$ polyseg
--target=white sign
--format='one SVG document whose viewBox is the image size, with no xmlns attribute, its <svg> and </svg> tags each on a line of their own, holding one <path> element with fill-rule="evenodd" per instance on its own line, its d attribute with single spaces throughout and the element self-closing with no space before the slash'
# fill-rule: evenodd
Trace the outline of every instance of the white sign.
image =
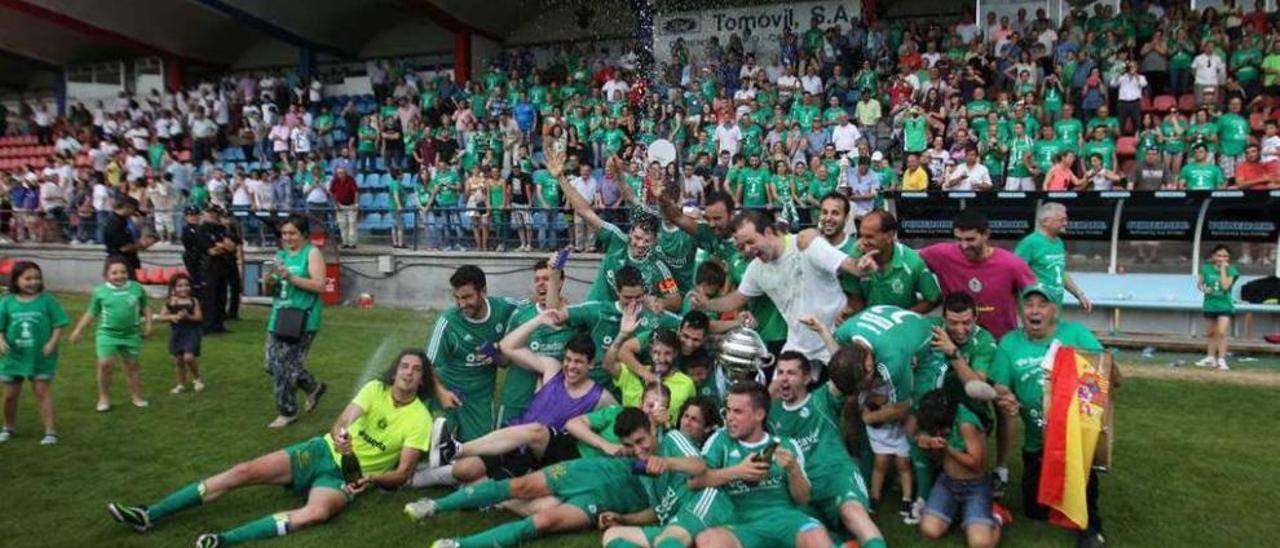
<svg viewBox="0 0 1280 548">
<path fill-rule="evenodd" d="M 756 51 L 759 63 L 766 64 L 772 54 L 778 54 L 783 30 L 788 27 L 798 36 L 809 29 L 811 20 L 817 18 L 823 30 L 837 24 L 846 32 L 850 27 L 850 22 L 861 18 L 861 0 L 826 0 L 828 1 L 803 2 L 711 9 L 696 11 L 659 14 L 655 17 L 654 32 L 654 56 L 660 62 L 668 62 L 671 58 L 671 46 L 681 38 L 694 58 L 700 57 L 711 36 L 717 36 L 722 46 L 727 46 L 732 33 L 740 35 L 748 28 L 758 41 Z"/>
</svg>

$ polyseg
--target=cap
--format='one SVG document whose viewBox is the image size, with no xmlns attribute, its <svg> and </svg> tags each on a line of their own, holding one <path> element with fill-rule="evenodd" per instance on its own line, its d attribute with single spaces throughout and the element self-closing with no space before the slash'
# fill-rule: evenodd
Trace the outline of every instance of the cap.
<svg viewBox="0 0 1280 548">
<path fill-rule="evenodd" d="M 1052 300 L 1046 287 L 1042 284 L 1038 282 L 1025 287 L 1021 292 L 1020 296 L 1023 300 L 1033 294 L 1039 294 L 1045 298 L 1045 299 Z"/>
<path fill-rule="evenodd" d="M 884 160 L 884 154 L 880 151 L 876 151 L 871 154 L 871 160 L 874 162 L 879 162 Z"/>
</svg>

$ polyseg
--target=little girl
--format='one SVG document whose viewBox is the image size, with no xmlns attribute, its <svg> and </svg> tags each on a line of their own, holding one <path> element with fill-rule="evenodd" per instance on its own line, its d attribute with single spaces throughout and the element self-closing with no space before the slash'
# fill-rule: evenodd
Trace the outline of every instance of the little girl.
<svg viewBox="0 0 1280 548">
<path fill-rule="evenodd" d="M 69 324 L 69 319 L 55 298 L 43 291 L 42 272 L 36 263 L 24 261 L 14 265 L 9 283 L 9 294 L 0 300 L 0 374 L 0 382 L 4 382 L 4 428 L 0 432 L 0 443 L 8 441 L 14 433 L 17 404 L 24 378 L 31 381 L 45 432 L 40 445 L 52 445 L 58 442 L 54 419 L 54 405 L 50 387 L 58 364 L 57 347 L 63 328 Z"/>
<path fill-rule="evenodd" d="M 104 265 L 104 283 L 93 290 L 88 308 L 81 318 L 70 336 L 70 341 L 73 345 L 79 340 L 82 330 L 99 315 L 96 339 L 98 399 L 96 410 L 103 413 L 112 409 L 109 392 L 112 370 L 118 358 L 123 364 L 133 405 L 142 408 L 149 405 L 142 395 L 138 358 L 140 354 L 142 339 L 149 336 L 152 330 L 152 318 L 147 303 L 147 294 L 142 286 L 128 277 L 129 265 L 122 257 L 108 257 Z"/>
<path fill-rule="evenodd" d="M 196 393 L 206 388 L 200 376 L 198 364 L 202 337 L 202 311 L 198 301 L 192 297 L 192 287 L 190 277 L 184 273 L 178 273 L 170 279 L 168 300 L 165 305 L 165 311 L 157 317 L 162 321 L 167 321 L 171 323 L 169 351 L 174 360 L 175 386 L 170 390 L 170 394 L 179 394 L 185 391 L 188 374 L 192 380 L 192 388 Z"/>
</svg>

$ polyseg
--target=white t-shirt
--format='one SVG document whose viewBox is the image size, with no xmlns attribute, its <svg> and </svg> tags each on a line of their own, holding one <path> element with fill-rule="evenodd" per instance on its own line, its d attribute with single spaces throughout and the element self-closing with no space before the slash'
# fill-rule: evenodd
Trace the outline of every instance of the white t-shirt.
<svg viewBox="0 0 1280 548">
<path fill-rule="evenodd" d="M 964 163 L 960 163 L 953 170 L 948 178 L 961 177 L 960 181 L 953 186 L 944 189 L 944 190 L 963 191 L 968 191 L 975 190 L 976 186 L 984 185 L 989 187 L 992 183 L 989 171 L 983 163 L 976 163 L 971 167 Z"/>
<path fill-rule="evenodd" d="M 140 180 L 144 177 L 148 166 L 146 161 L 142 156 L 134 154 L 128 157 L 125 163 L 125 168 L 127 180 L 131 182 Z"/>
<path fill-rule="evenodd" d="M 832 326 L 845 304 L 845 298 L 831 298 L 843 295 L 837 275 L 841 264 L 847 256 L 820 237 L 815 237 L 805 251 L 798 250 L 795 236 L 786 235 L 783 254 L 774 261 L 766 263 L 757 258 L 749 264 L 738 287 L 739 292 L 749 297 L 769 296 L 788 324 L 788 334 L 784 350 L 797 350 L 812 358 L 825 361 L 831 357 L 820 337 L 798 321 L 806 315 L 812 315 L 825 325 Z"/>
<path fill-rule="evenodd" d="M 92 206 L 97 211 L 107 211 L 110 207 L 109 201 L 110 195 L 110 191 L 106 184 L 95 184 L 92 191 Z"/>
<path fill-rule="evenodd" d="M 823 85 L 821 77 L 816 75 L 806 75 L 801 80 L 802 89 L 807 93 L 815 95 L 820 95 L 823 89 Z"/>
<path fill-rule="evenodd" d="M 216 178 L 212 178 L 207 182 L 207 187 L 210 197 L 210 201 L 214 204 L 225 207 L 227 204 L 226 193 L 228 186 L 227 180 Z"/>
<path fill-rule="evenodd" d="M 727 127 L 722 124 L 716 127 L 714 136 L 717 144 L 717 151 L 729 151 L 731 156 L 738 153 L 739 148 L 739 143 L 741 139 L 741 133 L 737 125 L 732 125 Z"/>
<path fill-rule="evenodd" d="M 256 179 L 247 179 L 246 184 L 247 190 L 260 209 L 272 209 L 275 207 L 272 185 L 265 181 Z"/>
<path fill-rule="evenodd" d="M 832 141 L 837 151 L 843 152 L 847 152 L 855 150 L 857 141 L 861 138 L 861 133 L 857 127 L 850 122 L 849 124 L 839 125 L 832 129 Z"/>
<path fill-rule="evenodd" d="M 292 143 L 294 153 L 307 153 L 311 152 L 310 133 L 306 127 L 294 127 L 290 133 L 290 139 Z"/>
<path fill-rule="evenodd" d="M 245 179 L 236 184 L 233 184 L 232 203 L 233 206 L 239 206 L 248 207 L 253 203 L 248 189 L 249 179 Z"/>
<path fill-rule="evenodd" d="M 1261 160 L 1264 162 L 1280 160 L 1280 136 L 1267 136 L 1262 139 L 1260 148 L 1261 156 Z"/>
</svg>

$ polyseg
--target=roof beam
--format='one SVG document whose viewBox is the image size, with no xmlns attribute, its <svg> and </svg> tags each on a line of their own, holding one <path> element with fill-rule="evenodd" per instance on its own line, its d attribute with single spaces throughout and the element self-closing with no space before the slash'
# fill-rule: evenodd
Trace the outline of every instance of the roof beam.
<svg viewBox="0 0 1280 548">
<path fill-rule="evenodd" d="M 213 67 L 223 67 L 227 64 L 183 55 L 136 39 L 126 35 L 23 0 L 0 0 L 0 7 L 31 16 L 101 41 L 112 43 L 153 55 L 176 59 L 189 64 Z"/>
<path fill-rule="evenodd" d="M 0 58 L 6 58 L 26 64 L 30 65 L 34 68 L 42 70 L 61 70 L 61 68 L 57 63 L 45 58 L 25 52 L 21 52 L 5 46 L 0 46 Z"/>
<path fill-rule="evenodd" d="M 355 53 L 333 45 L 318 42 L 307 38 L 262 17 L 247 11 L 224 0 L 189 0 L 195 3 L 225 15 L 242 24 L 277 39 L 300 48 L 310 49 L 315 52 L 347 59 L 355 58 Z"/>
<path fill-rule="evenodd" d="M 429 0 L 405 0 L 401 3 L 410 9 L 421 13 L 449 31 L 466 31 L 485 38 L 498 44 L 502 44 L 506 41 L 495 32 L 468 24 Z"/>
</svg>

